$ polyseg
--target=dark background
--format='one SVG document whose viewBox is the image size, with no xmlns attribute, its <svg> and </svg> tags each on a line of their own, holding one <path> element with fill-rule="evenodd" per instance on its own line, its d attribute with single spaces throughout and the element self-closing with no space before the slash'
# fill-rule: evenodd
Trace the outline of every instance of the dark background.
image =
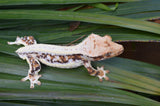
<svg viewBox="0 0 160 106">
<path fill-rule="evenodd" d="M 132 59 L 141 61 L 153 64 L 158 65 L 160 66 L 160 42 L 120 42 L 120 45 L 121 43 L 124 47 L 124 53 L 119 56 L 120 57 Z"/>
</svg>

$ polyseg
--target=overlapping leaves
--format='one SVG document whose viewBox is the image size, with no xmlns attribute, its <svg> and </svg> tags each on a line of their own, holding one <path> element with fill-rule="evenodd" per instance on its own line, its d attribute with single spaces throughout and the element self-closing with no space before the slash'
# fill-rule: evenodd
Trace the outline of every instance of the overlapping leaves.
<svg viewBox="0 0 160 106">
<path fill-rule="evenodd" d="M 11 46 L 7 45 L 7 41 L 15 40 L 17 35 L 21 36 L 30 35 L 34 36 L 40 43 L 66 44 L 74 40 L 83 35 L 88 35 L 93 32 L 97 34 L 103 35 L 107 34 L 111 35 L 114 41 L 117 40 L 160 40 L 160 28 L 158 24 L 144 21 L 144 19 L 148 19 L 152 17 L 157 17 L 159 13 L 159 7 L 156 8 L 154 5 L 144 5 L 144 3 L 148 3 L 156 4 L 160 3 L 158 0 L 149 0 L 145 1 L 120 4 L 116 11 L 105 11 L 101 9 L 94 9 L 80 10 L 76 12 L 56 11 L 58 6 L 62 8 L 68 5 L 46 5 L 47 4 L 55 4 L 57 0 L 49 0 L 43 1 L 45 5 L 40 6 L 34 2 L 14 0 L 15 1 L 8 0 L 8 2 L 4 1 L 3 3 L 0 2 L 2 6 L 0 12 L 0 51 L 0 95 L 1 105 L 9 105 L 12 103 L 18 105 L 42 105 L 41 103 L 48 105 L 58 104 L 59 105 L 104 105 L 104 104 L 112 106 L 131 106 L 135 105 L 148 106 L 154 105 L 155 106 L 159 106 L 160 103 L 146 97 L 137 94 L 160 95 L 160 83 L 159 79 L 160 71 L 160 67 L 153 65 L 136 61 L 120 58 L 115 58 L 99 62 L 93 62 L 94 66 L 105 66 L 105 69 L 109 69 L 112 73 L 108 74 L 110 80 L 109 82 L 105 81 L 101 84 L 96 77 L 90 77 L 83 66 L 75 69 L 62 69 L 54 68 L 42 65 L 42 71 L 39 73 L 44 76 L 41 78 L 42 86 L 36 86 L 34 90 L 29 89 L 29 82 L 20 82 L 20 78 L 27 76 L 28 65 L 26 62 L 18 58 L 14 51 L 21 46 Z M 78 29 L 72 32 L 68 31 L 69 27 L 70 21 L 82 21 Z M 73 7 L 78 5 L 75 3 L 88 3 L 90 0 L 75 0 L 75 2 L 70 0 L 60 3 L 65 4 L 76 4 Z M 42 7 L 46 7 L 51 6 L 51 8 L 43 10 Z M 136 11 L 132 11 L 134 7 L 140 7 Z M 100 1 L 92 0 L 91 3 L 102 2 Z M 18 3 L 25 5 L 23 6 L 17 6 Z M 116 0 L 113 2 L 122 1 L 126 1 L 124 0 Z M 127 0 L 131 2 L 136 0 Z M 34 3 L 35 7 L 30 4 Z M 149 10 L 145 10 L 145 8 L 149 8 Z M 26 7 L 31 7 L 30 10 Z M 10 10 L 4 10 L 8 8 Z M 55 11 L 51 11 L 52 8 Z M 16 10 L 13 9 L 17 7 Z M 141 15 L 145 13 L 146 15 Z M 134 92 L 139 94 L 132 93 Z M 108 0 L 101 0 L 106 1 Z"/>
</svg>

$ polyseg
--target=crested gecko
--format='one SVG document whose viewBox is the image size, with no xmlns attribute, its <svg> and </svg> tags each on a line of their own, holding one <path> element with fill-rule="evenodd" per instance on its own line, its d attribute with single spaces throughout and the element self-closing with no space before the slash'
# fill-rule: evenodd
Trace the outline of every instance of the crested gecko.
<svg viewBox="0 0 160 106">
<path fill-rule="evenodd" d="M 103 79 L 108 80 L 110 79 L 105 75 L 110 72 L 108 70 L 104 70 L 104 67 L 97 67 L 97 69 L 94 69 L 91 64 L 91 61 L 98 61 L 113 57 L 121 54 L 124 50 L 123 46 L 112 41 L 112 39 L 110 36 L 106 35 L 103 37 L 100 36 L 92 33 L 85 39 L 80 43 L 76 45 L 72 46 L 62 46 L 58 45 L 42 44 L 37 44 L 36 40 L 31 36 L 17 37 L 15 42 L 8 42 L 9 45 L 15 44 L 19 45 L 21 44 L 25 46 L 20 48 L 15 52 L 19 55 L 19 57 L 27 61 L 29 65 L 28 75 L 21 80 L 23 81 L 30 80 L 30 88 L 34 88 L 34 84 L 41 85 L 41 83 L 38 79 L 42 76 L 37 73 L 41 70 L 41 67 L 40 62 L 49 66 L 61 68 L 75 68 L 82 65 L 87 69 L 89 74 L 92 76 L 97 76 L 101 82 Z"/>
</svg>

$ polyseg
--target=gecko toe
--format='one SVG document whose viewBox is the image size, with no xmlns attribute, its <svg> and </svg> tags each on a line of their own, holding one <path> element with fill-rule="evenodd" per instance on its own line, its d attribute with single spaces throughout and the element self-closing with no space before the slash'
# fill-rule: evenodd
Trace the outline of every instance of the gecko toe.
<svg viewBox="0 0 160 106">
<path fill-rule="evenodd" d="M 104 79 L 108 81 L 109 79 L 109 77 L 105 76 Z"/>
<path fill-rule="evenodd" d="M 108 70 L 105 71 L 106 74 L 111 72 Z"/>
<path fill-rule="evenodd" d="M 36 82 L 37 85 L 41 85 L 41 82 L 39 81 Z"/>
<path fill-rule="evenodd" d="M 100 77 L 102 76 L 97 76 L 99 77 L 99 81 L 102 82 L 103 82 L 103 77 L 107 82 L 109 79 L 110 78 L 106 76 Z"/>
<path fill-rule="evenodd" d="M 21 79 L 22 82 L 23 80 L 23 82 L 29 79 L 29 77 L 27 76 Z"/>
<path fill-rule="evenodd" d="M 38 75 L 38 78 L 42 77 L 42 75 Z"/>
<path fill-rule="evenodd" d="M 21 80 L 22 82 L 26 81 L 23 77 Z"/>
<path fill-rule="evenodd" d="M 104 82 L 102 81 L 104 80 L 99 78 L 99 82 Z"/>
<path fill-rule="evenodd" d="M 34 83 L 31 83 L 30 86 L 31 89 L 35 88 L 34 87 Z"/>
</svg>

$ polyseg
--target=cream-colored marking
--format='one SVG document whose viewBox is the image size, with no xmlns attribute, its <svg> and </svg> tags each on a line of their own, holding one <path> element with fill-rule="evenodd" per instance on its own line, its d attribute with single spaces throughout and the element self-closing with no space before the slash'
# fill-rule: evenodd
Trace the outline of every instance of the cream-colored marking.
<svg viewBox="0 0 160 106">
<path fill-rule="evenodd" d="M 47 59 L 50 60 L 51 60 L 51 57 L 48 55 L 47 54 Z"/>
<path fill-rule="evenodd" d="M 41 63 L 42 62 L 44 64 L 48 65 L 49 66 L 61 68 L 75 68 L 82 65 L 83 63 L 83 61 L 79 60 L 80 61 L 76 60 L 79 62 L 74 61 L 71 59 L 66 63 L 52 62 L 54 63 L 49 62 L 45 59 L 39 59 Z M 56 59 L 56 61 L 57 61 L 57 60 Z"/>
<path fill-rule="evenodd" d="M 59 56 L 55 56 L 55 58 L 56 62 L 58 60 L 60 60 Z"/>
<path fill-rule="evenodd" d="M 65 56 L 65 59 L 68 60 L 68 58 L 69 57 Z"/>
</svg>

